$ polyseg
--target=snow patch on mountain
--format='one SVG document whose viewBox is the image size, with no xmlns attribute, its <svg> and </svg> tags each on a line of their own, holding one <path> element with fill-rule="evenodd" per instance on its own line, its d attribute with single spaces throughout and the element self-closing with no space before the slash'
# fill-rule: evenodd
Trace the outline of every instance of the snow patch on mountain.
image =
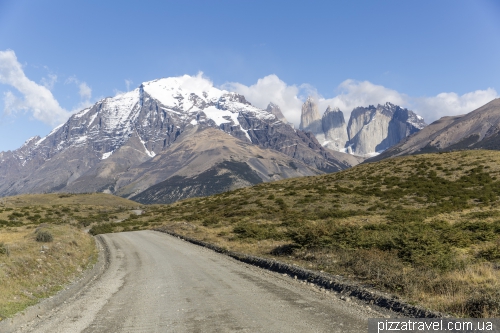
<svg viewBox="0 0 500 333">
<path fill-rule="evenodd" d="M 57 126 L 46 136 L 37 141 L 35 145 L 37 146 L 43 142 L 44 141 L 50 136 L 57 132 L 60 128 L 61 128 L 65 125 L 64 123 Z"/>
<path fill-rule="evenodd" d="M 146 142 L 144 141 L 139 137 L 139 139 L 143 146 L 147 155 L 152 158 L 156 156 L 156 153 L 153 151 L 149 151 L 146 146 Z"/>
<path fill-rule="evenodd" d="M 83 117 L 84 115 L 88 113 L 91 109 L 89 106 L 88 108 L 86 108 L 80 111 L 73 115 L 75 116 L 72 116 L 76 119 Z"/>
<path fill-rule="evenodd" d="M 104 107 L 101 113 L 103 115 L 104 123 L 105 128 L 111 130 L 115 129 L 118 127 L 122 127 L 131 121 L 130 117 L 132 112 L 139 101 L 140 95 L 140 91 L 138 88 L 133 91 L 117 95 L 113 98 L 106 99 L 105 103 L 103 103 Z"/>
<path fill-rule="evenodd" d="M 184 111 L 188 111 L 194 107 L 197 107 L 196 98 L 189 98 L 193 95 L 206 102 L 215 101 L 227 92 L 216 88 L 207 80 L 201 80 L 197 77 L 192 77 L 188 75 L 183 75 L 185 76 L 177 77 L 165 78 L 143 83 L 142 87 L 147 94 L 158 101 L 166 107 L 179 109 Z"/>
<path fill-rule="evenodd" d="M 113 153 L 113 151 L 109 152 L 103 154 L 101 159 L 104 160 L 111 156 Z"/>
</svg>

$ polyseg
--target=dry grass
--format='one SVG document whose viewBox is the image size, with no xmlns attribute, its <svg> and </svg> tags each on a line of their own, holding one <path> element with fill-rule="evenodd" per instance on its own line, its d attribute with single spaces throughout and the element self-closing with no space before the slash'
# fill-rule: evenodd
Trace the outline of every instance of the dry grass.
<svg viewBox="0 0 500 333">
<path fill-rule="evenodd" d="M 370 164 L 360 165 L 342 172 L 314 177 L 306 177 L 262 184 L 209 197 L 189 199 L 166 206 L 156 205 L 146 207 L 149 214 L 136 220 L 135 224 L 148 223 L 154 225 L 160 223 L 181 234 L 210 242 L 231 250 L 267 257 L 273 257 L 308 268 L 349 277 L 432 309 L 464 317 L 500 316 L 500 151 L 464 151 L 458 152 L 401 157 Z M 288 245 L 288 250 L 280 255 L 279 246 Z"/>
<path fill-rule="evenodd" d="M 80 229 L 67 225 L 47 225 L 40 228 L 51 233 L 55 239 L 49 243 L 40 243 L 35 240 L 35 228 L 29 226 L 0 230 L 0 240 L 9 250 L 9 254 L 0 255 L 0 317 L 4 318 L 12 315 L 28 306 L 36 303 L 41 299 L 53 294 L 59 290 L 67 283 L 73 279 L 96 260 L 97 254 L 94 239 Z"/>
<path fill-rule="evenodd" d="M 96 260 L 97 256 L 94 240 L 85 230 L 105 222 L 117 223 L 129 217 L 132 209 L 139 207 L 138 203 L 111 195 L 110 194 L 39 194 L 0 198 L 0 318 L 8 317 L 50 295 L 54 294 Z M 42 236 L 44 231 L 48 233 L 54 238 L 49 242 L 40 242 L 51 238 Z"/>
<path fill-rule="evenodd" d="M 403 262 L 394 254 L 376 250 L 346 250 L 326 248 L 302 249 L 297 249 L 290 253 L 279 255 L 272 255 L 273 250 L 290 242 L 285 241 L 269 240 L 238 240 L 231 236 L 230 228 L 208 228 L 195 223 L 178 222 L 167 225 L 168 229 L 184 235 L 220 246 L 229 250 L 268 258 L 272 258 L 309 269 L 326 272 L 359 281 L 369 286 L 396 294 L 414 304 L 418 304 L 434 310 L 449 313 L 458 317 L 498 317 L 500 312 L 498 295 L 491 294 L 491 290 L 500 290 L 500 271 L 497 264 L 482 261 L 473 263 L 461 268 L 445 272 L 429 268 L 416 267 Z M 471 303 L 478 294 L 489 294 L 493 297 L 492 304 L 488 307 L 477 310 L 477 305 Z M 484 300 L 480 299 L 479 306 L 483 306 Z"/>
</svg>

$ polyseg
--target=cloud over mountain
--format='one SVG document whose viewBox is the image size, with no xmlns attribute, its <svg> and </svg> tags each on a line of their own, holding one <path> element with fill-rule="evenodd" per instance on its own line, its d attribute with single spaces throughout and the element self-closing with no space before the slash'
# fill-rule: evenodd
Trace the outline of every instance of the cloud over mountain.
<svg viewBox="0 0 500 333">
<path fill-rule="evenodd" d="M 337 87 L 335 96 L 330 98 L 324 97 L 312 86 L 307 84 L 298 85 L 288 85 L 277 76 L 273 74 L 260 79 L 253 85 L 248 86 L 233 82 L 224 84 L 222 88 L 243 94 L 250 102 L 263 109 L 271 101 L 280 106 L 283 113 L 288 120 L 298 126 L 300 119 L 301 106 L 307 95 L 312 95 L 318 104 L 320 113 L 324 112 L 328 106 L 337 107 L 344 112 L 346 119 L 350 117 L 350 113 L 355 107 L 382 104 L 389 102 L 414 110 L 418 114 L 425 118 L 428 123 L 432 122 L 446 115 L 457 115 L 469 112 L 485 104 L 499 96 L 495 89 L 490 88 L 475 91 L 460 95 L 453 92 L 441 93 L 435 96 L 425 97 L 414 97 L 383 86 L 366 81 L 358 81 L 350 79 L 344 81 Z"/>
<path fill-rule="evenodd" d="M 467 113 L 485 104 L 499 96 L 496 90 L 492 88 L 470 92 L 460 95 L 453 92 L 445 92 L 429 97 L 416 97 L 367 81 L 359 81 L 348 79 L 339 84 L 336 89 L 333 97 L 323 96 L 311 84 L 290 85 L 280 79 L 276 74 L 271 74 L 257 80 L 255 84 L 249 86 L 236 82 L 228 82 L 222 85 L 222 89 L 244 95 L 254 106 L 265 110 L 270 101 L 279 105 L 286 119 L 298 126 L 300 122 L 301 106 L 308 96 L 312 96 L 317 103 L 321 114 L 326 110 L 327 106 L 338 107 L 348 120 L 351 111 L 356 107 L 381 104 L 388 102 L 408 108 L 425 118 L 428 123 L 432 122 L 446 115 L 455 115 Z M 57 75 L 51 74 L 38 84 L 27 77 L 13 50 L 0 51 L 0 83 L 8 85 L 16 89 L 18 93 L 11 91 L 5 92 L 3 98 L 5 113 L 13 113 L 20 111 L 29 112 L 34 118 L 52 126 L 62 123 L 73 113 L 91 105 L 92 90 L 88 84 L 73 77 L 68 78 L 65 83 L 73 83 L 77 85 L 81 101 L 73 111 L 66 110 L 60 106 L 58 102 L 50 91 L 57 80 Z M 195 76 L 191 76 L 184 82 L 186 90 L 205 90 L 213 86 L 213 82 L 200 72 Z M 125 83 L 129 91 L 132 81 L 127 79 Z"/>
<path fill-rule="evenodd" d="M 22 98 L 18 97 L 11 91 L 7 91 L 4 95 L 4 112 L 10 113 L 20 111 L 27 111 L 31 113 L 34 118 L 52 126 L 57 125 L 68 119 L 71 113 L 62 108 L 52 94 L 46 85 L 50 86 L 50 82 L 44 85 L 40 85 L 26 77 L 22 67 L 18 61 L 14 51 L 10 50 L 0 51 L 0 83 L 8 85 L 16 89 L 22 96 Z"/>
</svg>

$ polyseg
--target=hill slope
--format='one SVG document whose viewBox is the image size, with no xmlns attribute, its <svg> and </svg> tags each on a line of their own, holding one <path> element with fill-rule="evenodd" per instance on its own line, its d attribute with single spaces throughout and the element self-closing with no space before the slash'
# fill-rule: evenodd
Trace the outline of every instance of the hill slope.
<svg viewBox="0 0 500 333">
<path fill-rule="evenodd" d="M 322 174 L 322 172 L 309 166 L 305 163 L 271 149 L 263 149 L 258 146 L 235 138 L 222 131 L 211 128 L 202 129 L 198 128 L 189 129 L 179 137 L 176 142 L 149 161 L 124 173 L 117 178 L 116 185 L 119 189 L 116 194 L 130 198 L 141 203 L 170 203 L 184 198 L 210 195 L 258 183 L 289 178 Z"/>
<path fill-rule="evenodd" d="M 500 152 L 476 150 L 436 154 L 414 155 L 365 164 L 334 174 L 297 178 L 262 184 L 205 198 L 190 199 L 167 206 L 151 206 L 142 221 L 165 221 L 165 227 L 192 237 L 215 243 L 233 250 L 268 256 L 278 256 L 283 260 L 332 273 L 350 276 L 434 309 L 462 316 L 498 316 L 500 312 L 500 273 L 496 268 L 500 261 L 498 246 L 500 242 Z"/>
</svg>

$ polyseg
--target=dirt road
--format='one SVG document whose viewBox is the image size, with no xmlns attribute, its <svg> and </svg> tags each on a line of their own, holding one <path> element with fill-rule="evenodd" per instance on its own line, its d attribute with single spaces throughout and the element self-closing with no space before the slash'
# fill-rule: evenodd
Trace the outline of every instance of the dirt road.
<svg viewBox="0 0 500 333">
<path fill-rule="evenodd" d="M 76 295 L 63 304 L 33 320 L 16 327 L 15 332 L 67 333 L 90 332 L 299 332 L 367 332 L 367 318 L 381 316 L 365 306 L 341 300 L 335 295 L 326 293 L 287 277 L 238 262 L 230 258 L 162 233 L 151 231 L 139 231 L 102 235 L 101 242 L 109 253 L 106 270 Z"/>
</svg>

